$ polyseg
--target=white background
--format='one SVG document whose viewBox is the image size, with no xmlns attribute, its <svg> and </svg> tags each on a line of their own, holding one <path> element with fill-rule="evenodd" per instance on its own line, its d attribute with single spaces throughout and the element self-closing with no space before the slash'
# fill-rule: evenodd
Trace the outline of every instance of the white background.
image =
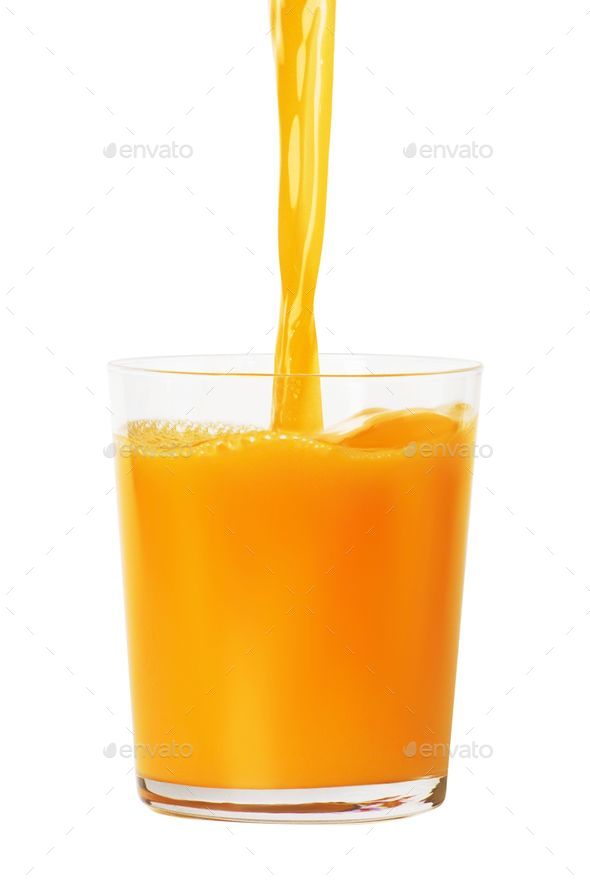
<svg viewBox="0 0 590 885">
<path fill-rule="evenodd" d="M 79 3 L 74 0 L 11 0 L 0 11 L 2 231 L 3 525 L 2 638 L 3 667 L 2 804 L 11 831 L 0 858 L 7 882 L 220 881 L 348 882 L 397 879 L 406 882 L 588 881 L 588 648 L 589 630 L 587 357 L 590 319 L 588 105 L 590 16 L 583 0 L 495 2 L 417 0 L 409 4 L 339 0 L 332 160 L 325 250 L 318 297 L 318 323 L 322 350 L 418 353 L 480 358 L 486 364 L 479 441 L 494 448 L 493 457 L 477 460 L 453 742 L 492 746 L 492 758 L 452 759 L 447 803 L 433 814 L 377 826 L 269 827 L 178 820 L 151 813 L 137 801 L 129 760 L 103 756 L 104 745 L 129 743 L 130 714 L 112 461 L 102 455 L 111 435 L 104 364 L 110 358 L 143 354 L 272 350 L 279 294 L 276 249 L 277 126 L 266 0 Z M 106 144 L 171 144 L 192 145 L 192 159 L 106 159 Z M 405 158 L 403 146 L 473 142 L 493 147 L 491 159 Z"/>
</svg>

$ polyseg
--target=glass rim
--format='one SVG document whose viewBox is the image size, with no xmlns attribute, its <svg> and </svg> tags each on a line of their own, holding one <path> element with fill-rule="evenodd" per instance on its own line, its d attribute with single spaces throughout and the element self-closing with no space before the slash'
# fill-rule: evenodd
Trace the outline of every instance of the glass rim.
<svg viewBox="0 0 590 885">
<path fill-rule="evenodd" d="M 221 354 L 203 354 L 125 358 L 109 361 L 106 368 L 111 372 L 117 372 L 138 374 L 208 377 L 265 378 L 320 378 L 341 379 L 404 378 L 453 375 L 460 374 L 481 374 L 484 365 L 476 360 L 426 356 L 367 353 L 350 353 L 319 353 L 320 358 L 350 361 L 354 360 L 387 360 L 411 363 L 423 363 L 433 367 L 403 371 L 373 371 L 366 365 L 364 371 L 339 372 L 321 371 L 316 373 L 257 371 L 240 369 L 233 366 L 228 370 L 201 368 L 194 369 L 178 368 L 163 365 L 167 362 L 182 361 L 194 361 L 198 363 L 217 360 L 227 360 L 231 362 L 260 359 L 269 359 L 274 361 L 274 354 L 269 353 Z"/>
</svg>

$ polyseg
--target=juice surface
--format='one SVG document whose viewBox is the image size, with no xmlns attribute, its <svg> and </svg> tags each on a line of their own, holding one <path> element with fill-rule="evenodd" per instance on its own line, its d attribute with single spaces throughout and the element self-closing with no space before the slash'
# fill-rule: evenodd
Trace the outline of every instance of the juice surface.
<svg viewBox="0 0 590 885">
<path fill-rule="evenodd" d="M 279 254 L 282 284 L 282 296 L 275 359 L 275 372 L 281 375 L 318 374 L 319 366 L 313 306 L 323 240 L 326 203 L 331 116 L 334 45 L 335 0 L 271 0 L 271 22 L 276 61 L 281 153 L 279 201 Z M 275 379 L 273 403 L 273 427 L 310 432 L 322 427 L 322 411 L 319 381 L 315 378 L 282 378 Z"/>
<path fill-rule="evenodd" d="M 473 422 L 465 408 L 459 405 L 437 412 L 365 414 L 352 430 L 319 435 L 153 422 L 131 422 L 117 453 L 135 733 L 138 775 L 164 781 L 212 787 L 277 789 L 393 782 L 446 774 L 448 757 L 441 749 L 426 756 L 414 750 L 422 744 L 449 745 L 471 470 Z M 183 744 L 183 753 L 160 749 Z"/>
</svg>

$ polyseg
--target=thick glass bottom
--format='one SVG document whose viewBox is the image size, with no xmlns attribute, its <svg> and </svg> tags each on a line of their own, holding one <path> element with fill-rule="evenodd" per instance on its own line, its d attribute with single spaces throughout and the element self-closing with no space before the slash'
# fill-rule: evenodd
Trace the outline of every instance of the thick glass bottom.
<svg viewBox="0 0 590 885">
<path fill-rule="evenodd" d="M 435 808 L 445 800 L 447 777 L 423 778 L 411 781 L 385 784 L 301 789 L 249 790 L 207 788 L 170 783 L 138 777 L 138 788 L 141 799 L 156 811 L 177 815 L 226 821 L 311 823 L 326 822 L 367 822 L 407 817 Z"/>
</svg>

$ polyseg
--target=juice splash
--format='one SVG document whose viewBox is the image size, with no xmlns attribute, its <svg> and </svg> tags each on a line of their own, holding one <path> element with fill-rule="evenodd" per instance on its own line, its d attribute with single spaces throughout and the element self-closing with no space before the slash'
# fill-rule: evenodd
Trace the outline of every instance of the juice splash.
<svg viewBox="0 0 590 885">
<path fill-rule="evenodd" d="M 326 204 L 331 116 L 334 45 L 335 0 L 271 0 L 271 22 L 276 61 L 281 153 L 279 203 L 279 253 L 282 283 L 282 296 L 275 359 L 275 372 L 280 375 L 318 374 L 319 365 L 313 308 L 323 240 Z M 319 378 L 283 377 L 275 380 L 273 403 L 273 427 L 291 430 L 316 431 L 322 427 L 322 410 Z"/>
</svg>

